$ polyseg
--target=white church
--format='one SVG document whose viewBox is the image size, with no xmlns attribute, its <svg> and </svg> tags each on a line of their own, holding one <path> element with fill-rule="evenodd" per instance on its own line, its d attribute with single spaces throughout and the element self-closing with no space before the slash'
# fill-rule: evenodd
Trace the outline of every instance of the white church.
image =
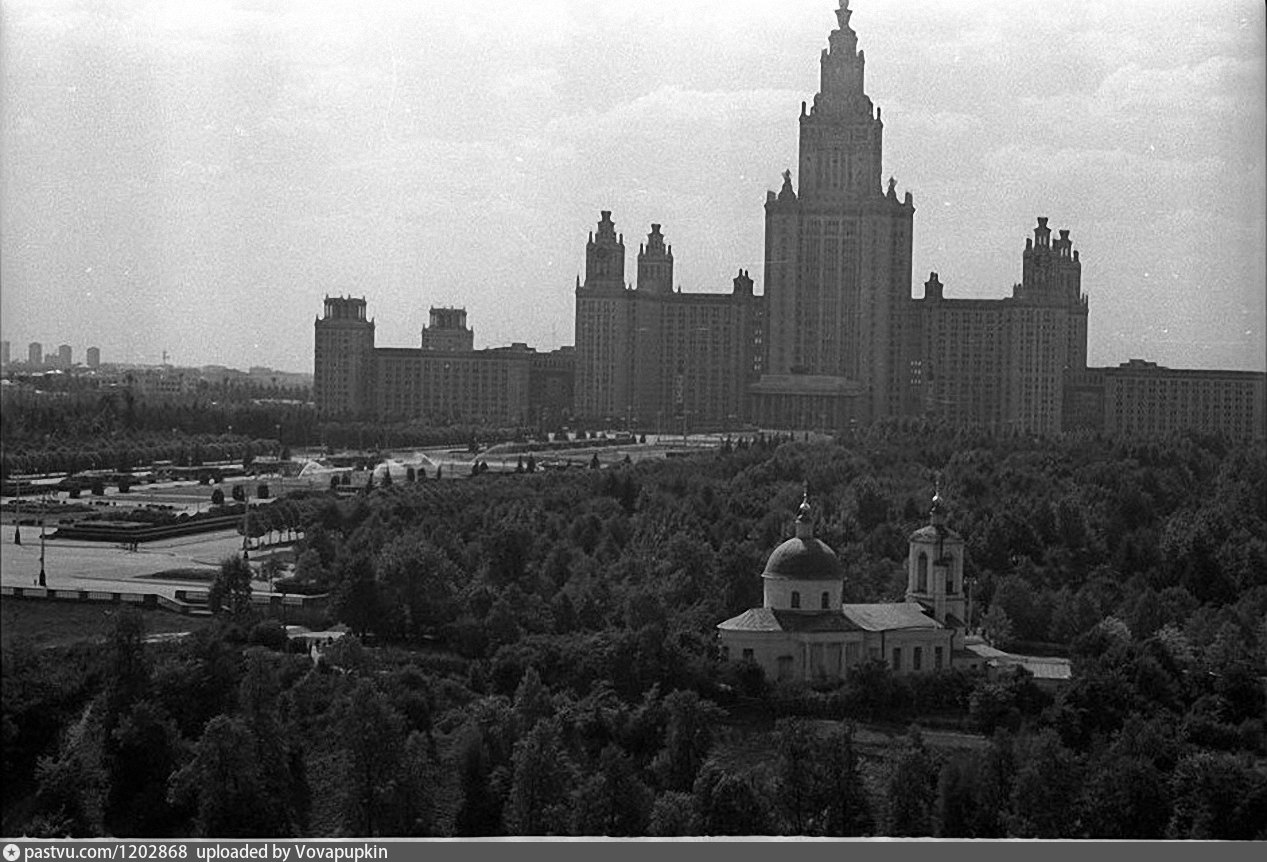
<svg viewBox="0 0 1267 862">
<path fill-rule="evenodd" d="M 881 658 L 897 673 L 917 673 L 951 668 L 981 668 L 984 658 L 965 648 L 966 604 L 963 575 L 964 541 L 946 525 L 946 506 L 939 492 L 933 498 L 929 524 L 914 532 L 909 539 L 908 582 L 904 603 L 843 604 L 844 572 L 835 551 L 814 536 L 813 516 L 807 494 L 798 511 L 794 536 L 772 551 L 763 572 L 764 604 L 717 625 L 724 659 L 756 661 L 770 680 L 803 681 L 842 679 L 860 663 Z"/>
</svg>

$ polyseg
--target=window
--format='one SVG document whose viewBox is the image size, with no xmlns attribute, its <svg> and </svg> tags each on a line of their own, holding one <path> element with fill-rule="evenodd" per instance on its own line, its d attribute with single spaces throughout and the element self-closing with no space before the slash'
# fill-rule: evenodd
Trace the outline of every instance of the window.
<svg viewBox="0 0 1267 862">
<path fill-rule="evenodd" d="M 830 609 L 830 596 L 829 592 L 823 592 L 821 595 L 821 608 L 825 610 Z"/>
<path fill-rule="evenodd" d="M 892 669 L 896 671 L 901 670 L 901 655 L 902 651 L 900 647 L 895 647 L 892 651 Z"/>
<path fill-rule="evenodd" d="M 793 591 L 791 594 L 791 609 L 799 609 L 801 606 L 800 595 L 799 591 Z"/>
<path fill-rule="evenodd" d="M 912 665 L 912 669 L 918 671 L 922 669 L 922 647 L 913 647 Z"/>
<path fill-rule="evenodd" d="M 943 647 L 938 646 L 934 648 L 934 669 L 938 670 L 942 669 L 944 660 L 943 653 Z"/>
<path fill-rule="evenodd" d="M 792 675 L 793 661 L 793 656 L 780 656 L 777 660 L 777 679 L 782 680 L 791 679 Z"/>
<path fill-rule="evenodd" d="M 725 661 L 729 661 L 730 657 L 730 647 L 724 644 L 721 648 L 722 659 Z"/>
<path fill-rule="evenodd" d="M 928 558 L 925 552 L 921 551 L 918 557 L 917 564 L 916 592 L 927 592 L 928 574 Z"/>
<path fill-rule="evenodd" d="M 747 648 L 742 650 L 742 656 L 743 660 L 754 660 L 754 650 L 750 648 Z"/>
</svg>

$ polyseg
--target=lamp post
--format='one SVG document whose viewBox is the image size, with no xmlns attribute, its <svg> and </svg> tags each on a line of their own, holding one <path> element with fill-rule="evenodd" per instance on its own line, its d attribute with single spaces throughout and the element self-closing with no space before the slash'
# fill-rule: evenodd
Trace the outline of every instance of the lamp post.
<svg viewBox="0 0 1267 862">
<path fill-rule="evenodd" d="M 21 489 L 20 480 L 17 480 L 17 492 L 16 515 L 14 541 L 14 545 L 21 545 L 20 526 L 20 517 Z"/>
<path fill-rule="evenodd" d="M 38 583 L 40 587 L 46 587 L 45 556 L 45 514 L 42 509 L 40 520 L 40 569 L 38 579 Z"/>
<path fill-rule="evenodd" d="M 243 501 L 244 505 L 243 522 L 243 538 L 242 555 L 243 561 L 249 564 L 249 483 L 245 482 L 242 484 L 243 490 Z"/>
</svg>

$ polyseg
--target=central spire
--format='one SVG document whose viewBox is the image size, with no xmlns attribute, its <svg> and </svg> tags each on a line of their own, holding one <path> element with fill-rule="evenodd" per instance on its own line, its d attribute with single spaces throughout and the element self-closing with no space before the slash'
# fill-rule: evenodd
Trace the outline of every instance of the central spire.
<svg viewBox="0 0 1267 862">
<path fill-rule="evenodd" d="M 849 22 L 852 12 L 849 7 L 849 0 L 840 0 L 840 5 L 836 13 L 839 24 L 841 30 L 850 30 Z"/>
<path fill-rule="evenodd" d="M 863 52 L 859 51 L 857 35 L 850 25 L 851 11 L 847 0 L 841 0 L 840 8 L 835 11 L 840 27 L 829 34 L 829 47 L 822 52 L 821 61 L 820 91 L 814 102 L 814 109 L 838 116 L 849 114 L 866 114 L 869 118 L 872 107 L 864 92 L 864 80 L 865 60 Z"/>
</svg>

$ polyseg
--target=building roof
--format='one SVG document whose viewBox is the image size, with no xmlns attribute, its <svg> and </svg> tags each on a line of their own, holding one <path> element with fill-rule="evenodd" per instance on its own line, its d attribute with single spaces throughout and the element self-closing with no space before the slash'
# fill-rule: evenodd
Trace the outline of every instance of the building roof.
<svg viewBox="0 0 1267 862">
<path fill-rule="evenodd" d="M 835 552 L 822 541 L 812 536 L 798 536 L 789 539 L 778 546 L 769 557 L 762 577 L 771 578 L 820 581 L 829 580 L 839 581 L 843 579 L 843 570 Z"/>
<path fill-rule="evenodd" d="M 780 610 L 762 607 L 750 609 L 739 615 L 718 624 L 717 629 L 724 631 L 747 632 L 798 632 L 802 633 L 859 631 L 859 626 L 839 611 L 802 611 Z"/>
<path fill-rule="evenodd" d="M 1071 677 L 1071 664 L 1068 658 L 1018 655 L 1005 652 L 985 644 L 968 643 L 965 648 L 996 667 L 1010 667 L 1019 666 L 1025 668 L 1037 680 L 1068 681 Z"/>
<path fill-rule="evenodd" d="M 925 613 L 922 606 L 915 602 L 898 603 L 850 604 L 843 605 L 843 614 L 863 630 L 872 631 L 939 629 L 944 627 Z"/>
<path fill-rule="evenodd" d="M 928 524 L 913 532 L 910 539 L 914 541 L 934 542 L 939 540 L 944 541 L 962 541 L 961 536 L 954 530 L 944 526 Z"/>
</svg>

